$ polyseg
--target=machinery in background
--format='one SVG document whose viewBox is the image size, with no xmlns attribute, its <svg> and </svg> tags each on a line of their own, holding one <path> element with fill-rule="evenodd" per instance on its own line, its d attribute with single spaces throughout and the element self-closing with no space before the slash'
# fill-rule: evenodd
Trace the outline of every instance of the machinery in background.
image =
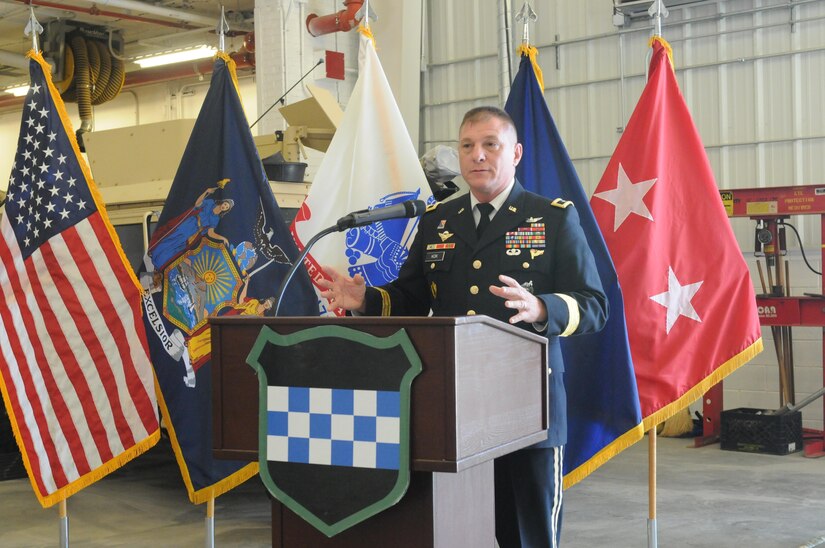
<svg viewBox="0 0 825 548">
<path fill-rule="evenodd" d="M 119 235 L 125 252 L 133 268 L 137 271 L 143 259 L 151 231 L 163 206 L 195 123 L 195 119 L 184 119 L 85 133 L 86 153 L 92 174 L 107 208 L 108 214 Z M 307 195 L 310 184 L 304 181 L 303 168 L 297 176 L 295 167 L 305 155 L 304 146 L 325 152 L 344 113 L 327 90 L 309 85 L 311 97 L 280 109 L 289 125 L 286 130 L 254 138 L 260 157 L 266 159 L 280 155 L 283 159 L 280 167 L 265 166 L 275 198 L 287 222 L 291 222 Z"/>
<path fill-rule="evenodd" d="M 805 264 L 816 274 L 822 276 L 808 262 L 801 239 L 795 227 L 787 221 L 791 215 L 819 215 L 821 240 L 825 244 L 825 186 L 800 186 L 723 190 L 719 191 L 728 217 L 748 217 L 756 222 L 755 251 L 762 292 L 756 296 L 760 323 L 771 328 L 779 369 L 780 413 L 788 410 L 795 411 L 821 397 L 825 387 L 797 403 L 794 386 L 792 326 L 820 327 L 823 333 L 823 351 L 825 351 L 825 280 L 821 280 L 821 292 L 791 296 L 789 263 L 786 259 L 785 228 L 790 228 L 796 233 Z M 825 432 L 803 428 L 805 440 L 805 456 L 825 456 Z M 716 421 L 722 409 L 722 383 L 720 382 L 706 395 L 704 411 L 706 421 Z M 821 264 L 825 265 L 825 245 L 821 249 Z M 765 256 L 765 272 L 759 258 Z M 823 384 L 825 384 L 825 367 L 823 367 Z M 823 403 L 823 416 L 825 416 L 825 403 Z"/>
<path fill-rule="evenodd" d="M 76 133 L 81 150 L 84 150 L 83 135 L 91 130 L 93 113 L 92 106 L 102 104 L 116 98 L 124 85 L 125 73 L 123 58 L 124 40 L 121 32 L 102 27 L 75 22 L 69 22 L 58 19 L 46 24 L 43 36 L 43 55 L 53 66 L 54 82 L 64 101 L 77 103 L 81 121 L 80 126 Z"/>
<path fill-rule="evenodd" d="M 310 98 L 279 108 L 280 112 L 288 124 L 287 130 L 254 137 L 256 146 L 270 180 L 294 182 L 303 182 L 306 165 L 302 160 L 307 158 L 305 146 L 322 152 L 326 152 L 334 134 L 343 117 L 343 113 L 334 97 L 327 90 L 308 83 L 306 87 L 310 94 Z"/>
</svg>

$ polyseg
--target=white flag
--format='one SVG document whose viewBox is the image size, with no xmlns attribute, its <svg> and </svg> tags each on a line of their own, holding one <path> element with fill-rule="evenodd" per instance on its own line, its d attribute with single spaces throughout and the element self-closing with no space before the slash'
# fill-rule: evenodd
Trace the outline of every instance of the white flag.
<svg viewBox="0 0 825 548">
<path fill-rule="evenodd" d="M 292 224 L 291 231 L 299 248 L 303 249 L 312 237 L 325 228 L 335 225 L 338 219 L 353 211 L 391 206 L 410 199 L 419 199 L 431 204 L 434 199 L 399 110 L 378 58 L 369 31 L 361 30 L 359 57 L 359 77 L 341 122 L 320 165 L 307 197 Z M 395 279 L 407 256 L 418 222 L 417 218 L 388 220 L 331 234 L 318 242 L 308 255 L 305 263 L 317 291 L 317 280 L 325 276 L 321 267 L 328 266 L 350 275 L 361 274 L 370 286 L 382 285 Z M 319 296 L 321 314 L 343 314 L 342 310 L 329 310 L 327 301 Z"/>
</svg>

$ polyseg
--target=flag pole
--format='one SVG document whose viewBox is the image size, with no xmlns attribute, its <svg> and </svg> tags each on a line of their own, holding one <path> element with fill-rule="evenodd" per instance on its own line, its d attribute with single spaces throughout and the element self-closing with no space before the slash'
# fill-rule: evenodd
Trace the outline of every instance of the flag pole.
<svg viewBox="0 0 825 548">
<path fill-rule="evenodd" d="M 648 529 L 648 548 L 657 548 L 657 518 L 656 514 L 657 464 L 657 439 L 656 426 L 653 426 L 648 433 L 649 443 L 649 506 Z"/>
<path fill-rule="evenodd" d="M 662 37 L 662 19 L 668 17 L 669 13 L 662 0 L 655 0 L 648 10 L 649 17 L 654 18 L 654 28 L 653 37 Z M 648 77 L 650 58 L 652 54 L 652 50 L 649 49 L 646 56 L 645 69 L 645 81 L 647 81 Z"/>
<path fill-rule="evenodd" d="M 653 425 L 648 433 L 649 441 L 649 505 L 648 528 L 648 548 L 657 548 L 658 544 L 658 537 L 656 507 L 657 483 L 657 440 L 656 425 Z M 654 37 L 662 37 L 662 19 L 667 17 L 669 14 L 662 0 L 655 0 L 648 10 L 648 15 L 654 19 Z M 646 64 L 646 81 L 649 74 L 649 63 L 650 59 L 648 58 Z M 652 50 L 648 50 L 647 56 L 652 55 Z"/>
<path fill-rule="evenodd" d="M 215 518 L 214 514 L 215 506 L 215 497 L 212 493 L 207 500 L 205 523 L 205 548 L 214 548 L 215 544 L 215 538 L 214 534 L 215 528 Z M 221 6 L 221 14 L 219 22 L 216 29 L 219 41 L 218 46 L 219 53 L 225 53 L 225 38 L 226 34 L 229 30 L 228 22 L 225 16 L 225 8 L 223 4 Z"/>
<path fill-rule="evenodd" d="M 221 4 L 221 14 L 219 22 L 217 27 L 216 32 L 219 38 L 219 42 L 218 49 L 220 53 L 225 53 L 225 35 L 229 30 L 229 26 L 227 20 L 225 16 L 225 7 Z"/>
<path fill-rule="evenodd" d="M 59 544 L 60 548 L 69 548 L 69 526 L 67 508 L 67 499 L 63 498 L 59 503 L 58 509 L 59 521 Z M 30 5 L 30 16 L 24 31 L 25 36 L 31 36 L 32 42 L 32 49 L 36 54 L 40 54 L 38 39 L 38 35 L 42 33 L 44 29 L 38 21 L 35 15 L 32 2 Z"/>
<path fill-rule="evenodd" d="M 32 48 L 36 54 L 40 53 L 38 41 L 38 35 L 43 32 L 43 28 L 39 23 L 35 15 L 32 2 L 30 5 L 30 16 L 27 24 L 24 30 L 24 34 L 27 36 L 31 35 L 32 41 Z"/>
<path fill-rule="evenodd" d="M 530 42 L 529 35 L 529 24 L 537 20 L 537 14 L 533 9 L 529 2 L 525 1 L 516 16 L 516 21 L 522 23 L 522 43 L 524 46 L 528 46 Z"/>
<path fill-rule="evenodd" d="M 65 498 L 60 501 L 58 510 L 59 514 L 59 546 L 62 548 L 69 548 L 69 528 L 67 510 L 67 501 Z"/>
<path fill-rule="evenodd" d="M 205 548 L 214 548 L 215 544 L 214 539 L 214 519 L 215 499 L 213 495 L 207 500 L 206 519 L 206 525 Z"/>
</svg>

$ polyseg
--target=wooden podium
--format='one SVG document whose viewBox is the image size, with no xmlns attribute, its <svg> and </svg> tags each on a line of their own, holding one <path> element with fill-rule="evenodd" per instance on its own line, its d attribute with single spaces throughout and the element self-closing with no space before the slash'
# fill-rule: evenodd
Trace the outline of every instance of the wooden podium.
<svg viewBox="0 0 825 548">
<path fill-rule="evenodd" d="M 263 325 L 283 335 L 318 326 L 339 325 L 383 338 L 403 329 L 412 342 L 424 368 L 412 385 L 410 450 L 412 471 L 408 491 L 398 504 L 329 539 L 273 498 L 272 507 L 272 547 L 362 547 L 369 546 L 419 547 L 494 546 L 493 459 L 546 439 L 547 417 L 547 339 L 485 316 L 427 318 L 411 317 L 355 317 L 339 318 L 305 317 L 272 318 L 262 317 L 231 317 L 209 318 L 212 331 L 213 453 L 216 458 L 258 461 L 258 377 L 245 361 Z"/>
</svg>

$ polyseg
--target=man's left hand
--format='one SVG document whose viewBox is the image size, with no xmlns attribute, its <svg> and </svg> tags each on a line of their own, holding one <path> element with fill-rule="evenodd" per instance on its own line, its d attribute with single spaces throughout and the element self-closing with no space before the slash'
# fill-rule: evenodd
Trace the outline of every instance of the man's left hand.
<svg viewBox="0 0 825 548">
<path fill-rule="evenodd" d="M 499 275 L 499 280 L 505 285 L 501 287 L 491 285 L 489 289 L 491 293 L 506 300 L 505 305 L 508 308 L 514 309 L 517 313 L 508 320 L 512 325 L 521 321 L 532 323 L 541 323 L 546 320 L 547 314 L 544 302 L 539 299 L 522 286 L 514 279 L 504 275 Z"/>
</svg>

